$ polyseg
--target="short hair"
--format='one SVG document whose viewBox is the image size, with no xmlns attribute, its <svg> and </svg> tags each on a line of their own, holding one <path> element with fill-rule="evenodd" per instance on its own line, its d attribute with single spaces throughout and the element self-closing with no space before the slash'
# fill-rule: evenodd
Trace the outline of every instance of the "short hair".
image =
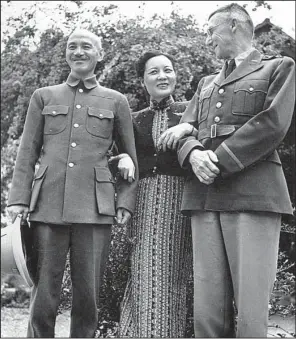
<svg viewBox="0 0 296 339">
<path fill-rule="evenodd" d="M 229 15 L 231 19 L 235 19 L 244 24 L 247 24 L 248 28 L 253 36 L 254 30 L 254 25 L 252 20 L 249 14 L 244 7 L 243 7 L 236 3 L 231 3 L 216 10 L 209 15 L 208 20 L 210 20 L 210 18 L 216 14 L 220 13 L 224 13 L 229 14 Z"/>
<path fill-rule="evenodd" d="M 94 33 L 88 30 L 84 29 L 76 28 L 70 34 L 68 38 L 69 39 L 73 34 L 78 33 L 87 35 L 91 36 L 94 41 L 95 44 L 98 49 L 98 50 L 102 50 L 102 47 L 101 38 Z"/>
<path fill-rule="evenodd" d="M 162 56 L 162 55 L 168 58 L 171 62 L 174 69 L 175 69 L 175 59 L 170 55 L 169 54 L 158 51 L 147 51 L 139 58 L 136 64 L 136 68 L 137 76 L 143 78 L 144 76 L 145 68 L 147 61 L 154 57 L 158 56 Z"/>
</svg>

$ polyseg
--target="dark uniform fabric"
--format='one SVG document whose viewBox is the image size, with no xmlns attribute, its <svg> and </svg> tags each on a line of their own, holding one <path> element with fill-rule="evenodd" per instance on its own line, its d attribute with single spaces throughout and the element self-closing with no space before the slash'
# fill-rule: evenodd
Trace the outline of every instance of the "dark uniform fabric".
<svg viewBox="0 0 296 339">
<path fill-rule="evenodd" d="M 287 57 L 266 57 L 255 50 L 225 79 L 224 67 L 219 73 L 205 77 L 200 82 L 197 90 L 180 122 L 194 122 L 199 131 L 197 139 L 190 137 L 181 141 L 178 156 L 181 165 L 186 167 L 189 153 L 195 148 L 214 150 L 219 160 L 218 166 L 222 174 L 210 185 L 201 184 L 193 173 L 188 179 L 185 186 L 182 207 L 182 211 L 198 210 L 235 211 L 239 210 L 266 211 L 292 214 L 292 208 L 282 167 L 276 148 L 283 139 L 291 123 L 293 113 L 295 97 L 295 84 L 294 63 L 292 59 Z"/>
<path fill-rule="evenodd" d="M 138 171 L 132 121 L 127 99 L 120 93 L 100 86 L 94 76 L 83 81 L 78 80 L 70 74 L 66 83 L 36 90 L 32 96 L 17 157 L 8 204 L 13 205 L 22 204 L 30 207 L 29 221 L 31 222 L 34 241 L 33 253 L 36 266 L 31 268 L 34 285 L 32 290 L 28 337 L 53 337 L 56 315 L 59 303 L 60 292 L 67 253 L 70 248 L 71 277 L 73 286 L 70 337 L 93 337 L 97 326 L 97 298 L 110 242 L 111 227 L 117 208 L 124 208 L 133 214 L 138 180 Z M 130 155 L 136 167 L 135 180 L 132 184 L 119 178 L 116 184 L 108 165 L 108 150 L 116 138 L 119 151 Z M 40 156 L 39 169 L 35 173 L 35 165 Z M 117 196 L 115 203 L 115 192 Z"/>
<path fill-rule="evenodd" d="M 37 222 L 31 222 L 33 237 L 34 255 L 32 259 L 37 264 L 32 272 L 32 276 L 34 284 L 31 294 L 31 309 L 27 337 L 41 337 L 50 338 L 54 337 L 55 320 L 60 300 L 60 292 L 68 249 L 71 247 L 70 258 L 72 289 L 72 300 L 70 338 L 86 338 L 93 337 L 98 324 L 98 303 L 99 289 L 103 280 L 103 274 L 108 255 L 111 233 L 111 225 L 76 224 L 59 226 L 51 224 L 45 224 Z"/>
<path fill-rule="evenodd" d="M 134 212 L 137 179 L 132 184 L 120 178 L 117 187 L 117 198 L 116 207 L 114 198 L 115 192 L 114 180 L 108 166 L 107 152 L 116 136 L 118 148 L 120 152 L 129 154 L 137 167 L 137 162 L 134 141 L 134 136 L 129 106 L 125 96 L 113 90 L 102 87 L 96 81 L 95 77 L 86 80 L 84 84 L 70 75 L 66 83 L 39 89 L 35 91 L 31 99 L 27 115 L 23 134 L 14 171 L 8 205 L 24 204 L 30 206 L 30 221 L 38 221 L 57 224 L 80 223 L 103 224 L 112 223 L 116 208 L 122 207 Z M 34 175 L 35 165 L 41 153 L 39 170 Z"/>
<path fill-rule="evenodd" d="M 225 65 L 219 73 L 205 77 L 200 82 L 197 90 L 180 122 L 191 122 L 199 130 L 197 139 L 190 137 L 182 139 L 179 143 L 178 156 L 181 166 L 189 168 L 188 158 L 192 149 L 211 150 L 217 155 L 220 173 L 211 185 L 202 184 L 194 174 L 192 170 L 185 184 L 182 205 L 183 213 L 191 212 L 194 266 L 194 325 L 196 337 L 235 337 L 234 322 L 233 298 L 238 311 L 236 337 L 267 337 L 268 303 L 275 278 L 281 219 L 281 213 L 292 214 L 292 207 L 280 159 L 276 150 L 288 130 L 291 122 L 295 101 L 295 73 L 293 59 L 285 57 L 266 57 L 254 49 L 232 72 L 229 76 L 225 79 Z"/>
</svg>

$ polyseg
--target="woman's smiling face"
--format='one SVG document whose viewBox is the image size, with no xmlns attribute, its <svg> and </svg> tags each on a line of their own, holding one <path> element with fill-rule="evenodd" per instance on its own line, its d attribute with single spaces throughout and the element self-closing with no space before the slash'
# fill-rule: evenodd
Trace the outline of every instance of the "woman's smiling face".
<svg viewBox="0 0 296 339">
<path fill-rule="evenodd" d="M 152 99 L 158 101 L 158 102 L 172 94 L 174 91 L 176 83 L 176 74 L 173 67 L 172 63 L 167 57 L 163 55 L 159 55 L 151 58 L 146 62 L 144 76 L 144 84 L 151 98 Z"/>
</svg>

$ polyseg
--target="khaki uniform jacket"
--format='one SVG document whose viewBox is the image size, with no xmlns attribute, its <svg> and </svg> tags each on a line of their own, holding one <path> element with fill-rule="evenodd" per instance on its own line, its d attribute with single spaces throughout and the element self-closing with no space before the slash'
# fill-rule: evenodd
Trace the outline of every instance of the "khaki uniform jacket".
<svg viewBox="0 0 296 339">
<path fill-rule="evenodd" d="M 189 154 L 194 148 L 213 150 L 217 156 L 219 161 L 218 166 L 221 172 L 212 185 L 201 184 L 193 173 L 189 176 L 185 186 L 182 207 L 182 211 L 197 210 L 234 211 L 266 211 L 292 214 L 292 208 L 282 168 L 281 162 L 276 149 L 285 136 L 291 123 L 295 102 L 295 65 L 293 59 L 286 57 L 267 57 L 255 50 L 225 79 L 225 67 L 218 73 L 203 78 L 200 82 L 197 90 L 180 122 L 194 122 L 199 131 L 197 139 L 191 137 L 184 139 L 179 143 L 178 158 L 181 165 L 187 167 Z"/>
<path fill-rule="evenodd" d="M 138 177 L 138 170 L 132 121 L 129 105 L 125 96 L 113 90 L 102 87 L 96 81 L 95 76 L 85 80 L 83 83 L 69 75 L 67 83 L 38 89 L 33 93 L 28 110 L 22 138 L 16 161 L 8 205 L 24 204 L 30 207 L 30 221 L 38 221 L 57 224 L 78 223 L 89 223 L 93 224 L 112 223 L 117 208 L 122 207 L 132 212 L 134 211 Z M 107 153 L 115 137 L 120 152 L 128 153 L 136 166 L 136 180 L 131 184 L 120 178 L 116 186 L 117 198 L 115 207 L 115 182 L 108 165 Z M 39 170 L 35 173 L 35 165 L 41 153 Z"/>
</svg>

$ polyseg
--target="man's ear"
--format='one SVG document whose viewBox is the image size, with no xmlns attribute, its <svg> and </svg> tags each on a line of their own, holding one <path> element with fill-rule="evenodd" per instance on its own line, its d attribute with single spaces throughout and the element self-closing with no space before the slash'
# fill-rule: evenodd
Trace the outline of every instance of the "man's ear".
<svg viewBox="0 0 296 339">
<path fill-rule="evenodd" d="M 99 49 L 98 52 L 97 62 L 101 62 L 103 59 L 105 54 L 103 49 Z"/>
<path fill-rule="evenodd" d="M 234 33 L 236 31 L 238 26 L 238 22 L 237 19 L 232 19 L 231 22 L 231 28 Z"/>
</svg>

